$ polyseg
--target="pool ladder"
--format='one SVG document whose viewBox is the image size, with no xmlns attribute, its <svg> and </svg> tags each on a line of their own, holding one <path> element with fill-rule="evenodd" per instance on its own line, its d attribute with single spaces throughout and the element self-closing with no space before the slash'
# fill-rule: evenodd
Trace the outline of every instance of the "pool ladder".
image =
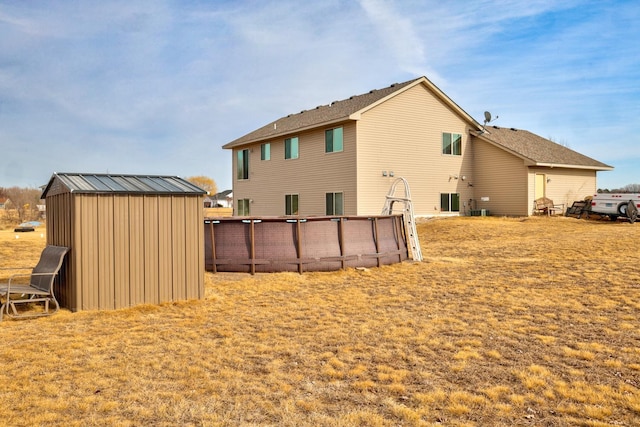
<svg viewBox="0 0 640 427">
<path fill-rule="evenodd" d="M 421 261 L 423 260 L 416 226 L 409 185 L 405 178 L 400 177 L 395 179 L 390 188 L 382 211 L 382 215 L 392 215 L 394 212 L 394 204 L 398 203 L 402 205 L 402 213 L 412 255 L 413 261 Z M 404 197 L 396 195 L 396 188 L 401 182 L 404 187 Z"/>
</svg>

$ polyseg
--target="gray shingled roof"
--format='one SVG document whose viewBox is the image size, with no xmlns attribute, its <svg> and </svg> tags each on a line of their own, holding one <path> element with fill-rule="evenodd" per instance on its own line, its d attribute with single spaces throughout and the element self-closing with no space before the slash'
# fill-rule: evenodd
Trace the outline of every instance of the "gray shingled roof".
<svg viewBox="0 0 640 427">
<path fill-rule="evenodd" d="M 365 94 L 353 96 L 345 100 L 337 101 L 295 114 L 290 114 L 280 118 L 254 131 L 224 145 L 223 148 L 229 149 L 239 145 L 274 137 L 301 130 L 310 127 L 346 120 L 353 114 L 390 95 L 408 85 L 425 77 L 422 77 L 405 82 L 393 84 L 383 89 L 372 90 Z"/>
<path fill-rule="evenodd" d="M 211 197 L 211 198 L 216 199 L 223 199 L 230 195 L 231 194 L 233 190 L 224 190 L 226 191 L 219 192 L 212 196 Z"/>
<path fill-rule="evenodd" d="M 78 193 L 113 193 L 144 194 L 206 194 L 206 191 L 179 177 L 175 176 L 145 175 L 92 174 L 82 173 L 54 173 L 42 195 L 44 199 L 56 178 L 71 192 Z"/>
<path fill-rule="evenodd" d="M 611 170 L 613 167 L 581 154 L 566 147 L 544 138 L 525 130 L 510 128 L 502 128 L 494 126 L 486 127 L 486 133 L 476 135 L 489 140 L 513 153 L 531 161 L 535 164 L 550 166 L 572 166 L 581 167 L 599 170 Z"/>
</svg>

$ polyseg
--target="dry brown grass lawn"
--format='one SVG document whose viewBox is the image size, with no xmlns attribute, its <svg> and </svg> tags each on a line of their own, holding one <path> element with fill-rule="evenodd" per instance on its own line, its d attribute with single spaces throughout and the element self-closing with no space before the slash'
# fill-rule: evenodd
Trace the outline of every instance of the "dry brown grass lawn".
<svg viewBox="0 0 640 427">
<path fill-rule="evenodd" d="M 238 274 L 207 274 L 206 300 L 105 312 L 61 312 L 50 318 L 1 322 L 0 425 L 166 425 L 223 426 L 250 425 L 319 426 L 476 425 L 589 426 L 638 425 L 640 418 L 640 225 L 545 217 L 522 219 L 472 217 L 426 221 L 418 226 L 426 261 L 360 271 L 352 270 L 329 273 L 250 275 Z M 35 262 L 44 243 L 39 230 L 16 239 L 11 231 L 0 232 L 0 267 Z"/>
</svg>

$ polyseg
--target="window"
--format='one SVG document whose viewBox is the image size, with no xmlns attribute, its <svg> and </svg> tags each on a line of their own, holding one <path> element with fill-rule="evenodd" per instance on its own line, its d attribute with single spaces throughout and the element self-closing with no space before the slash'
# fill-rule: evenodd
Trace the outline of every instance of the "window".
<svg viewBox="0 0 640 427">
<path fill-rule="evenodd" d="M 285 215 L 298 215 L 298 205 L 299 197 L 296 193 L 291 195 L 285 195 Z"/>
<path fill-rule="evenodd" d="M 337 193 L 326 193 L 326 215 L 344 215 L 343 202 L 343 193 L 339 192 Z"/>
<path fill-rule="evenodd" d="M 443 133 L 442 140 L 442 154 L 449 155 L 456 155 L 458 156 L 462 154 L 462 135 L 454 133 Z"/>
<path fill-rule="evenodd" d="M 261 160 L 270 160 L 270 143 L 264 143 L 266 144 L 261 144 Z"/>
<path fill-rule="evenodd" d="M 340 128 L 330 129 L 325 131 L 325 152 L 328 153 L 335 152 L 339 152 L 343 151 L 343 129 L 341 126 Z"/>
<path fill-rule="evenodd" d="M 237 151 L 237 180 L 245 180 L 249 178 L 249 150 L 247 149 Z"/>
<path fill-rule="evenodd" d="M 250 199 L 239 199 L 237 203 L 237 215 L 240 216 L 249 216 L 250 214 L 249 206 L 250 202 Z"/>
<path fill-rule="evenodd" d="M 460 193 L 441 193 L 441 211 L 446 212 L 460 212 Z"/>
<path fill-rule="evenodd" d="M 298 137 L 292 137 L 294 138 L 289 138 L 285 139 L 285 159 L 296 159 L 299 157 L 298 146 Z"/>
</svg>

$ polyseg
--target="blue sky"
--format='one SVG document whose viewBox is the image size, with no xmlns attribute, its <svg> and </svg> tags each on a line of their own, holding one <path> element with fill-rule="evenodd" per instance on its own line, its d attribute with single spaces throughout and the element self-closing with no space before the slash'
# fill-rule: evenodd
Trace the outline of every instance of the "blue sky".
<svg viewBox="0 0 640 427">
<path fill-rule="evenodd" d="M 231 154 L 220 146 L 284 115 L 425 75 L 480 123 L 486 109 L 499 116 L 496 125 L 526 129 L 615 167 L 615 171 L 598 173 L 598 187 L 613 188 L 640 182 L 640 145 L 636 131 L 640 124 L 640 4 L 635 0 L 622 1 L 537 0 L 327 0 L 310 2 L 297 0 L 213 1 L 58 1 L 0 0 L 0 187 L 45 185 L 53 172 L 164 174 L 184 176 L 203 175 L 214 178 L 220 190 L 231 188 Z"/>
</svg>

